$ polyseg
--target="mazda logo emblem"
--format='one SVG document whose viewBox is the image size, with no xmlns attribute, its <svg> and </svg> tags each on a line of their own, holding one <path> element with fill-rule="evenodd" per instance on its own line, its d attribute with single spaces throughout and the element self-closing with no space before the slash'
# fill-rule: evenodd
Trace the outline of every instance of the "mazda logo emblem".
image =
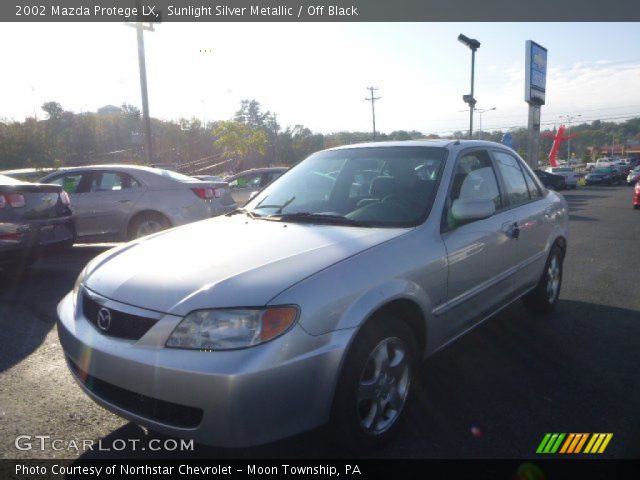
<svg viewBox="0 0 640 480">
<path fill-rule="evenodd" d="M 103 307 L 99 310 L 97 320 L 97 325 L 102 331 L 106 331 L 110 328 L 111 324 L 111 313 L 108 309 Z"/>
</svg>

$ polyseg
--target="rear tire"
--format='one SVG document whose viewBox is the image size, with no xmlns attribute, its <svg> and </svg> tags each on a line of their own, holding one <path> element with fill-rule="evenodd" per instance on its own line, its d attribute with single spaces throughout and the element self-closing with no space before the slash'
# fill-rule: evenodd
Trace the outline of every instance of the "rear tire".
<svg viewBox="0 0 640 480">
<path fill-rule="evenodd" d="M 413 372 L 415 371 L 418 350 L 413 332 L 402 320 L 385 315 L 372 320 L 359 332 L 346 358 L 334 398 L 332 416 L 330 427 L 333 439 L 347 449 L 354 452 L 364 452 L 378 447 L 387 442 L 397 432 L 409 396 Z"/>
<path fill-rule="evenodd" d="M 128 235 L 130 240 L 136 239 L 145 236 L 161 231 L 170 227 L 170 223 L 168 219 L 161 214 L 156 212 L 146 212 L 148 213 L 139 214 L 131 220 L 128 231 Z"/>
<path fill-rule="evenodd" d="M 523 302 L 526 308 L 535 313 L 545 315 L 550 314 L 554 309 L 558 300 L 562 282 L 562 277 L 564 253 L 556 243 L 552 248 L 549 255 L 542 275 L 536 287 L 530 292 L 523 297 Z"/>
</svg>

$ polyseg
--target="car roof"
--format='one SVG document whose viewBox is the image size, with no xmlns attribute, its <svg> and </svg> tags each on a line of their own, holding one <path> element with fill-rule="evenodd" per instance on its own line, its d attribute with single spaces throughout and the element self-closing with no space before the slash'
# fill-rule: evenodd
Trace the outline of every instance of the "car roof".
<svg viewBox="0 0 640 480">
<path fill-rule="evenodd" d="M 68 167 L 64 167 L 57 170 L 55 172 L 63 171 L 67 172 L 71 172 L 83 170 L 102 170 L 106 169 L 119 170 L 127 170 L 131 171 L 132 170 L 150 172 L 156 172 L 162 169 L 148 166 L 135 165 L 123 164 L 103 164 L 99 165 L 88 165 Z"/>
<path fill-rule="evenodd" d="M 478 140 L 446 139 L 440 139 L 432 140 L 422 139 L 420 140 L 392 141 L 378 142 L 369 142 L 339 146 L 327 150 L 330 151 L 357 148 L 398 147 L 432 147 L 449 148 L 453 146 L 460 146 L 461 148 L 474 147 L 496 147 L 509 148 L 502 144 L 494 142 Z"/>
</svg>

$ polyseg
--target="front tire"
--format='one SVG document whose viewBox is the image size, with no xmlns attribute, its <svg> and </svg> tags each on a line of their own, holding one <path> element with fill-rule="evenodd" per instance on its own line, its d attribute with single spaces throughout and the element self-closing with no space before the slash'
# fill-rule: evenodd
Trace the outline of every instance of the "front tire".
<svg viewBox="0 0 640 480">
<path fill-rule="evenodd" d="M 526 308 L 527 308 L 535 313 L 544 315 L 549 314 L 553 311 L 557 303 L 561 287 L 563 267 L 564 253 L 560 247 L 556 244 L 552 248 L 549 255 L 542 275 L 537 285 L 533 290 L 523 297 L 523 302 Z"/>
<path fill-rule="evenodd" d="M 410 392 L 412 377 L 415 368 L 418 350 L 411 330 L 402 320 L 385 315 L 370 321 L 357 336 L 347 356 L 335 395 L 331 423 L 332 437 L 343 446 L 354 452 L 362 452 L 379 447 L 391 438 L 397 432 Z"/>
</svg>

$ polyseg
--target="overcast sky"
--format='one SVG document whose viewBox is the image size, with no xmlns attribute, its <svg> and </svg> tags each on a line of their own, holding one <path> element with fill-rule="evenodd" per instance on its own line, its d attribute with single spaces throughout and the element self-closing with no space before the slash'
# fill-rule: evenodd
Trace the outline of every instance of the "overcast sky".
<svg viewBox="0 0 640 480">
<path fill-rule="evenodd" d="M 526 125 L 527 107 L 524 101 L 524 42 L 530 38 L 548 48 L 547 104 L 542 108 L 542 124 L 559 124 L 561 114 L 581 115 L 586 120 L 640 116 L 640 23 L 545 23 L 541 24 L 509 23 L 170 23 L 157 25 L 154 33 L 145 33 L 151 116 L 167 119 L 196 117 L 208 121 L 232 118 L 242 98 L 258 99 L 264 109 L 276 112 L 281 126 L 301 124 L 322 133 L 344 130 L 370 131 L 371 125 L 370 104 L 364 101 L 367 85 L 377 86 L 380 99 L 376 104 L 378 131 L 408 130 L 444 134 L 469 128 L 461 95 L 469 92 L 470 51 L 456 40 L 459 32 L 482 42 L 476 58 L 476 96 L 479 108 L 497 108 L 482 115 L 483 129 Z M 140 106 L 140 93 L 135 30 L 120 23 L 4 24 L 0 29 L 0 56 L 3 68 L 0 102 L 0 118 L 20 120 L 28 116 L 44 117 L 39 105 L 48 100 L 59 101 L 66 110 L 93 111 L 102 105 L 129 103 Z"/>
</svg>

